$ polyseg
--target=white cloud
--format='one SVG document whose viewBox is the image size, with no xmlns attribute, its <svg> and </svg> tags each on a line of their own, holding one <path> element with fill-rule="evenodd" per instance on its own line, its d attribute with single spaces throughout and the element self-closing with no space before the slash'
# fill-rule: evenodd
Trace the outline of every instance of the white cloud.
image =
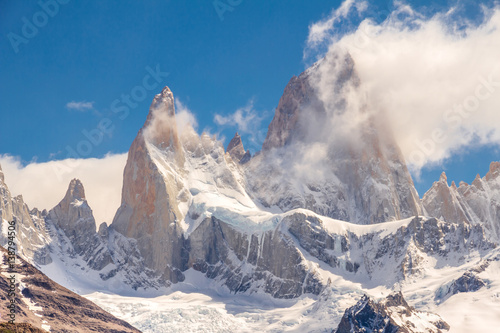
<svg viewBox="0 0 500 333">
<path fill-rule="evenodd" d="M 411 167 L 417 174 L 424 166 L 438 163 L 469 146 L 477 144 L 500 144 L 500 69 L 498 60 L 500 56 L 500 8 L 483 8 L 485 19 L 481 24 L 474 24 L 457 16 L 454 8 L 427 18 L 407 5 L 395 2 L 396 8 L 381 24 L 367 18 L 350 33 L 340 36 L 336 35 L 334 27 L 336 20 L 346 17 L 346 9 L 355 5 L 356 1 L 345 1 L 340 10 L 334 11 L 330 17 L 311 26 L 305 55 L 320 51 L 320 42 L 329 43 L 328 53 L 333 55 L 340 51 L 350 53 L 355 63 L 357 71 L 362 83 L 362 91 L 366 98 L 367 105 L 371 112 L 385 113 L 387 122 Z M 325 87 L 329 82 L 322 82 Z"/>
<path fill-rule="evenodd" d="M 7 155 L 0 155 L 0 163 L 5 176 L 5 181 L 13 196 L 22 194 L 25 201 L 31 209 L 35 207 L 41 209 L 50 209 L 57 205 L 64 197 L 71 179 L 76 178 L 80 179 L 84 186 L 88 202 L 93 211 L 97 226 L 104 221 L 110 224 L 121 202 L 121 191 L 123 180 L 123 172 L 128 154 L 119 154 L 113 155 L 109 154 L 102 158 L 72 159 L 53 161 L 42 163 L 33 163 L 23 166 L 18 158 Z"/>
<path fill-rule="evenodd" d="M 330 15 L 326 18 L 310 25 L 306 48 L 304 54 L 307 58 L 308 52 L 311 48 L 315 48 L 325 43 L 330 43 L 334 41 L 337 36 L 335 33 L 335 25 L 340 21 L 347 18 L 349 14 L 356 12 L 360 16 L 368 7 L 368 3 L 365 1 L 349 0 L 345 0 L 337 9 L 333 9 Z"/>
<path fill-rule="evenodd" d="M 239 133 L 246 136 L 255 147 L 260 147 L 265 139 L 266 131 L 262 127 L 262 123 L 268 114 L 265 110 L 260 112 L 254 109 L 254 100 L 252 99 L 244 106 L 237 109 L 234 113 L 227 115 L 216 114 L 214 117 L 214 122 L 220 126 L 228 126 L 235 127 Z"/>
<path fill-rule="evenodd" d="M 175 100 L 175 118 L 178 130 L 181 136 L 186 130 L 190 129 L 197 130 L 198 124 L 196 118 L 189 108 L 177 97 Z"/>
<path fill-rule="evenodd" d="M 80 111 L 84 111 L 93 109 L 93 106 L 94 102 L 78 101 L 71 101 L 66 104 L 66 107 L 69 109 Z"/>
</svg>

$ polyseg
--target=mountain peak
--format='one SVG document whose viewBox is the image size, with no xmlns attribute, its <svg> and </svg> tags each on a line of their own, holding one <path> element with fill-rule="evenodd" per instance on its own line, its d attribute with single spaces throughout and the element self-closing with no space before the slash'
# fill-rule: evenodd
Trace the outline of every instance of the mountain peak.
<svg viewBox="0 0 500 333">
<path fill-rule="evenodd" d="M 477 174 L 475 179 L 474 180 L 471 185 L 472 185 L 479 189 L 483 189 L 482 180 L 481 176 L 478 174 Z"/>
<path fill-rule="evenodd" d="M 167 86 L 165 86 L 162 90 L 160 94 L 156 94 L 159 95 L 165 96 L 169 95 L 173 95 L 169 87 Z"/>
<path fill-rule="evenodd" d="M 159 115 L 165 115 L 169 117 L 175 117 L 175 106 L 173 93 L 171 91 L 168 86 L 165 86 L 159 94 L 156 94 L 150 106 L 148 115 L 144 127 L 148 127 L 155 117 Z"/>
<path fill-rule="evenodd" d="M 236 161 L 240 161 L 243 156 L 245 155 L 245 151 L 243 145 L 240 135 L 236 132 L 235 136 L 232 138 L 227 147 L 226 152 L 229 153 L 232 158 Z"/>
<path fill-rule="evenodd" d="M 173 100 L 174 98 L 173 94 L 169 87 L 167 86 L 165 86 L 158 95 L 157 93 L 154 98 L 153 101 L 157 101 L 161 99 L 166 99 Z"/>
<path fill-rule="evenodd" d="M 0 166 L 0 182 L 4 182 L 4 176 L 1 165 Z"/>
<path fill-rule="evenodd" d="M 96 228 L 95 220 L 91 209 L 86 201 L 84 188 L 82 182 L 78 179 L 72 179 L 65 196 L 58 205 L 51 209 L 46 217 L 56 226 L 61 228 L 70 240 L 76 252 L 81 254 L 88 250 L 92 243 L 89 243 L 95 234 Z"/>
<path fill-rule="evenodd" d="M 64 199 L 65 200 L 69 200 L 70 203 L 76 199 L 82 201 L 86 200 L 85 195 L 85 191 L 82 182 L 78 179 L 74 178 L 76 179 L 72 179 L 70 183 Z"/>
<path fill-rule="evenodd" d="M 185 161 L 184 150 L 179 137 L 175 116 L 175 106 L 173 94 L 166 86 L 161 92 L 154 97 L 145 124 L 133 142 L 129 150 L 126 166 L 124 170 L 121 205 L 114 218 L 112 224 L 113 229 L 130 238 L 134 238 L 138 240 L 141 253 L 146 257 L 146 265 L 165 271 L 168 260 L 160 257 L 159 253 L 169 253 L 165 256 L 172 257 L 180 238 L 179 234 L 180 230 L 179 224 L 186 214 L 179 209 L 179 192 L 182 186 L 176 172 L 182 172 Z M 161 170 L 168 164 L 168 172 L 162 173 Z M 166 243 L 167 235 L 173 240 Z"/>
<path fill-rule="evenodd" d="M 160 148 L 170 147 L 180 155 L 182 155 L 180 141 L 175 116 L 175 107 L 174 96 L 170 89 L 167 86 L 162 89 L 161 93 L 157 94 L 152 101 L 146 121 L 142 129 L 145 140 Z M 182 156 L 178 157 L 182 160 Z"/>
<path fill-rule="evenodd" d="M 227 148 L 227 152 L 228 151 L 235 147 L 235 146 L 242 145 L 242 143 L 241 136 L 236 132 L 234 137 L 231 140 Z"/>
<path fill-rule="evenodd" d="M 442 181 L 447 183 L 447 176 L 445 172 L 443 171 L 440 177 L 440 180 L 438 181 Z"/>
<path fill-rule="evenodd" d="M 245 151 L 241 138 L 237 131 L 235 135 L 231 140 L 228 145 L 226 151 L 230 155 L 233 160 L 241 164 L 245 164 L 247 162 L 251 159 L 251 155 L 249 150 Z"/>
<path fill-rule="evenodd" d="M 492 162 L 490 165 L 490 169 L 486 176 L 486 180 L 489 181 L 489 180 L 497 177 L 500 173 L 500 162 Z"/>
<path fill-rule="evenodd" d="M 317 62 L 298 76 L 293 76 L 286 86 L 277 106 L 273 119 L 269 125 L 267 134 L 261 151 L 268 151 L 274 148 L 280 148 L 296 142 L 303 142 L 313 140 L 323 139 L 323 132 L 329 131 L 326 119 L 327 115 L 339 114 L 343 112 L 341 105 L 345 100 L 342 91 L 348 87 L 358 87 L 360 80 L 355 68 L 355 64 L 350 54 L 339 50 L 337 53 L 329 54 Z M 328 104 L 319 88 L 319 82 L 329 81 L 329 90 L 334 105 Z"/>
</svg>

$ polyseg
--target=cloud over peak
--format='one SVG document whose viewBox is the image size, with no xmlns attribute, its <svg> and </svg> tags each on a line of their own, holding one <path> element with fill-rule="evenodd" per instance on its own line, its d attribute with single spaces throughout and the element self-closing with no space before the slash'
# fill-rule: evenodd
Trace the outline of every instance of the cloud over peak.
<svg viewBox="0 0 500 333">
<path fill-rule="evenodd" d="M 447 158 L 472 145 L 500 144 L 500 68 L 498 64 L 500 57 L 500 7 L 479 5 L 483 20 L 476 21 L 460 16 L 458 8 L 454 8 L 428 16 L 401 2 L 396 2 L 393 11 L 377 22 L 375 17 L 364 17 L 347 32 L 339 32 L 339 23 L 349 26 L 360 13 L 368 13 L 363 1 L 347 0 L 338 9 L 333 11 L 329 17 L 311 25 L 304 55 L 320 57 L 341 50 L 350 54 L 354 60 L 368 108 L 373 112 L 383 114 L 412 170 L 417 174 L 425 166 L 441 163 Z M 327 86 L 329 82 L 318 82 L 319 87 Z"/>
</svg>

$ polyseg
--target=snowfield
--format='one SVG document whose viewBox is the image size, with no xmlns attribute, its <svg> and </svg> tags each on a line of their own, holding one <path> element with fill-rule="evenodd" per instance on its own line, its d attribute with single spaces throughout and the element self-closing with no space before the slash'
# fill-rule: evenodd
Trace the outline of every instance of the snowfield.
<svg viewBox="0 0 500 333">
<path fill-rule="evenodd" d="M 234 295 L 215 281 L 205 277 L 200 273 L 191 269 L 186 273 L 187 281 L 171 286 L 164 296 L 154 297 L 127 297 L 109 293 L 95 292 L 84 296 L 115 316 L 128 322 L 145 333 L 183 332 L 330 332 L 336 328 L 346 309 L 352 306 L 365 294 L 376 299 L 382 299 L 393 291 L 382 286 L 370 289 L 363 288 L 362 284 L 350 282 L 343 277 L 325 272 L 331 280 L 331 284 L 320 296 L 304 295 L 294 300 L 277 300 L 264 293 Z M 452 296 L 441 303 L 436 299 L 436 295 L 441 287 L 477 264 L 480 260 L 475 260 L 461 267 L 437 269 L 428 266 L 424 278 L 402 283 L 399 287 L 409 304 L 418 310 L 432 312 L 441 316 L 450 326 L 450 333 L 494 332 L 500 321 L 500 283 L 497 278 L 500 274 L 500 252 L 496 251 L 488 257 L 494 259 L 486 270 L 478 275 L 488 284 L 477 292 L 461 293 Z M 410 318 L 414 323 L 421 319 L 425 322 L 425 318 Z"/>
<path fill-rule="evenodd" d="M 333 298 L 326 294 L 319 297 L 312 295 L 305 295 L 295 300 L 278 300 L 264 293 L 249 295 L 233 295 L 225 288 L 218 287 L 214 281 L 206 278 L 199 272 L 189 270 L 186 281 L 173 286 L 167 295 L 152 298 L 128 297 L 97 292 L 84 296 L 115 316 L 128 322 L 145 333 L 160 332 L 318 332 L 330 332 L 337 324 L 343 314 L 342 309 L 353 304 L 362 296 L 362 292 L 352 292 L 349 283 L 334 289 L 338 294 Z"/>
</svg>

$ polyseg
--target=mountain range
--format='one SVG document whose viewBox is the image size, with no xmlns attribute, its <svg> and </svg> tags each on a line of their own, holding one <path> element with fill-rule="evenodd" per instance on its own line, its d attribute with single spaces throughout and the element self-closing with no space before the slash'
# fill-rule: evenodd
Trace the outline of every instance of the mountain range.
<svg viewBox="0 0 500 333">
<path fill-rule="evenodd" d="M 301 323 L 318 319 L 315 313 L 332 314 L 311 331 L 362 332 L 426 332 L 457 331 L 488 324 L 481 317 L 469 319 L 469 326 L 459 326 L 447 310 L 452 302 L 460 301 L 458 294 L 480 294 L 498 306 L 500 299 L 500 257 L 497 247 L 500 235 L 500 163 L 494 162 L 485 178 L 478 176 L 472 184 L 448 185 L 445 173 L 420 200 L 403 156 L 382 115 L 373 112 L 363 94 L 363 87 L 350 54 L 338 54 L 324 58 L 288 83 L 278 104 L 261 151 L 252 156 L 237 133 L 225 149 L 221 142 L 206 133 L 199 135 L 189 126 L 177 128 L 173 94 L 167 86 L 154 98 L 145 122 L 131 145 L 124 172 L 121 203 L 112 222 L 97 225 L 85 195 L 84 185 L 77 179 L 72 180 L 62 201 L 50 210 L 29 209 L 21 196 L 12 197 L 0 167 L 0 220 L 2 224 L 1 246 L 8 244 L 8 222 L 16 220 L 17 254 L 53 280 L 79 294 L 98 292 L 130 297 L 155 297 L 169 294 L 183 286 L 209 281 L 209 291 L 290 302 L 312 297 L 315 302 Z M 134 325 L 145 332 L 158 332 L 160 327 L 142 322 Z M 296 325 L 283 326 L 275 331 L 297 330 Z M 491 308 L 485 311 L 493 317 L 500 312 Z M 40 298 L 35 298 L 36 306 L 45 307 Z"/>
</svg>

